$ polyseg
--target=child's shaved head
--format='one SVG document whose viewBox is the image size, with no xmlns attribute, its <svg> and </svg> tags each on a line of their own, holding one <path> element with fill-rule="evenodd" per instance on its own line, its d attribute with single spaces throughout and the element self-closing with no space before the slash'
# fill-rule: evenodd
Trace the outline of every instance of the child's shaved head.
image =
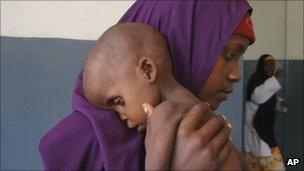
<svg viewBox="0 0 304 171">
<path fill-rule="evenodd" d="M 89 102 L 98 107 L 112 109 L 116 110 L 121 116 L 138 115 L 143 112 L 133 108 L 141 108 L 141 104 L 147 102 L 154 103 L 158 103 L 160 97 L 158 97 L 159 92 L 157 84 L 161 84 L 165 75 L 172 75 L 170 58 L 167 48 L 166 39 L 159 33 L 151 27 L 145 24 L 133 23 L 126 23 L 122 24 L 117 24 L 105 31 L 93 47 L 85 62 L 83 73 L 83 87 L 84 93 Z M 142 123 L 142 119 L 137 119 L 136 124 Z M 137 96 L 136 99 L 132 99 L 131 96 Z M 127 100 L 129 97 L 129 103 Z M 137 107 L 133 105 L 138 105 Z"/>
</svg>

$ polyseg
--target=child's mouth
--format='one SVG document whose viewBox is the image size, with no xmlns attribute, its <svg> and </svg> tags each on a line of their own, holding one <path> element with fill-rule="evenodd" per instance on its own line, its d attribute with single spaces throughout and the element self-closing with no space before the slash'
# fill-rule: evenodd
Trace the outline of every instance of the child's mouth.
<svg viewBox="0 0 304 171">
<path fill-rule="evenodd" d="M 128 128 L 133 128 L 139 125 L 135 124 L 129 120 L 127 120 L 127 124 Z"/>
<path fill-rule="evenodd" d="M 146 124 L 135 124 L 129 120 L 127 120 L 127 124 L 128 128 L 133 128 L 138 127 L 136 128 L 139 133 L 143 132 L 143 130 L 144 132 L 146 128 Z"/>
<path fill-rule="evenodd" d="M 146 128 L 146 124 L 142 123 L 143 124 L 136 124 L 131 121 L 125 116 L 122 115 L 120 116 L 122 121 L 127 123 L 127 127 L 130 128 L 136 128 L 139 133 L 143 132 L 143 130 L 144 132 Z"/>
</svg>

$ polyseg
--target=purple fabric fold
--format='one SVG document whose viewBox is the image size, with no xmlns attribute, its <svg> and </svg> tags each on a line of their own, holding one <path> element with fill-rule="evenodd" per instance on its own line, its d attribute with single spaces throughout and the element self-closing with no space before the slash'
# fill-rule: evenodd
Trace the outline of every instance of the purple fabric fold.
<svg viewBox="0 0 304 171">
<path fill-rule="evenodd" d="M 184 86 L 195 94 L 198 94 L 201 88 L 207 80 L 225 44 L 232 34 L 237 25 L 245 14 L 250 8 L 249 4 L 245 1 L 190 1 L 136 1 L 119 22 L 137 22 L 149 24 L 164 35 L 167 39 L 175 78 Z M 137 133 L 136 130 L 128 129 L 115 113 L 99 109 L 89 104 L 83 94 L 81 80 L 82 82 L 82 74 L 80 73 L 75 88 L 72 102 L 73 112 L 65 118 L 45 135 L 40 142 L 39 147 L 44 166 L 46 170 L 143 170 L 145 153 L 144 148 L 144 135 Z"/>
</svg>

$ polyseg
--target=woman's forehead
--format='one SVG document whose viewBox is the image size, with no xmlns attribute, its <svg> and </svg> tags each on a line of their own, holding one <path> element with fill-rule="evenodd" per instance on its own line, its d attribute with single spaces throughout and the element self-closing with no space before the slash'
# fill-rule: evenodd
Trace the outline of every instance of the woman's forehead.
<svg viewBox="0 0 304 171">
<path fill-rule="evenodd" d="M 264 63 L 266 65 L 274 65 L 275 63 L 275 62 L 274 58 L 270 58 L 268 59 L 266 60 L 265 58 Z"/>
<path fill-rule="evenodd" d="M 234 34 L 233 33 L 228 41 L 229 42 L 237 42 L 242 44 L 242 45 L 247 47 L 249 44 L 250 40 L 246 37 L 240 35 Z"/>
<path fill-rule="evenodd" d="M 249 44 L 249 39 L 246 38 L 242 36 L 234 35 L 228 40 L 228 41 L 225 46 L 226 49 L 234 50 L 238 52 L 236 53 L 242 54 L 246 51 Z"/>
<path fill-rule="evenodd" d="M 274 62 L 275 61 L 273 56 L 267 56 L 264 61 L 267 62 L 265 61 L 270 61 Z"/>
</svg>

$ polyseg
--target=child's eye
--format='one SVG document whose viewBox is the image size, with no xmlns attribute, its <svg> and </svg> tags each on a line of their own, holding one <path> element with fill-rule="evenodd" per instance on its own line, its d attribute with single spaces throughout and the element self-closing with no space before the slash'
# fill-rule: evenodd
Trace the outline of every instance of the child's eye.
<svg viewBox="0 0 304 171">
<path fill-rule="evenodd" d="M 113 104 L 115 105 L 119 105 L 124 106 L 125 104 L 124 98 L 122 97 L 118 97 L 114 99 L 113 100 Z"/>
</svg>

